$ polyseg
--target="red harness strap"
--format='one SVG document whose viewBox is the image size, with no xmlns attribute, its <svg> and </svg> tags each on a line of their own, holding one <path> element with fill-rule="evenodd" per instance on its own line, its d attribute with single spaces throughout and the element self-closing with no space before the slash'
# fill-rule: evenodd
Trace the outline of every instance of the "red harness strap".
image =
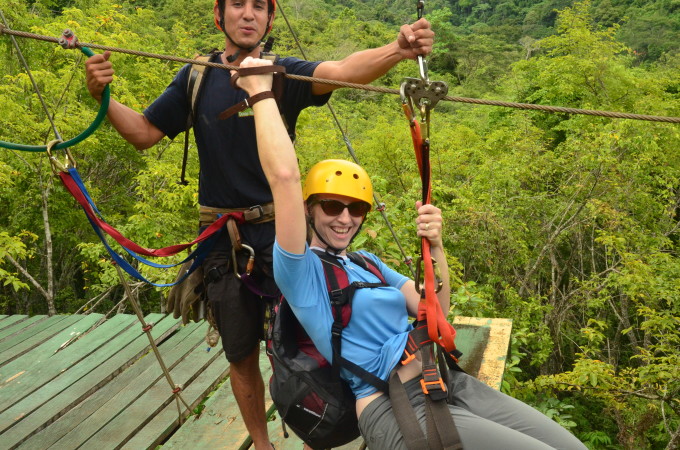
<svg viewBox="0 0 680 450">
<path fill-rule="evenodd" d="M 455 338 L 456 332 L 452 325 L 448 322 L 437 297 L 435 286 L 436 285 L 429 240 L 424 237 L 420 239 L 424 272 L 424 287 L 421 293 L 422 299 L 419 304 L 417 317 L 418 321 L 423 321 L 427 322 L 428 334 L 431 340 L 438 343 L 448 352 L 455 350 Z M 415 120 L 412 109 L 408 104 L 404 103 L 403 108 L 409 122 L 415 154 L 418 165 L 423 187 L 423 204 L 431 204 L 431 184 L 430 180 L 431 172 L 429 161 L 429 141 L 423 140 L 419 123 Z"/>
<path fill-rule="evenodd" d="M 224 214 L 208 227 L 200 236 L 188 243 L 174 245 L 158 249 L 150 249 L 142 247 L 126 238 L 121 233 L 98 216 L 82 191 L 69 172 L 60 171 L 59 175 L 65 187 L 83 208 L 89 219 L 93 222 L 108 234 L 122 246 L 136 253 L 147 256 L 160 257 L 167 257 L 178 253 L 190 247 L 207 239 L 221 229 L 229 218 L 232 217 L 239 223 L 245 223 L 243 212 L 234 212 Z"/>
</svg>

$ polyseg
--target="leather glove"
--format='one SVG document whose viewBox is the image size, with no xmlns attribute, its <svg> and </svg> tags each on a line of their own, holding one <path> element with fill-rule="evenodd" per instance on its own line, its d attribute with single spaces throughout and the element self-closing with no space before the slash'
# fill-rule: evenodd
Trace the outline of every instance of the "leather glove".
<svg viewBox="0 0 680 450">
<path fill-rule="evenodd" d="M 185 280 L 180 283 L 173 286 L 168 294 L 166 309 L 168 313 L 172 312 L 175 319 L 182 317 L 183 324 L 187 324 L 190 319 L 197 320 L 201 319 L 199 312 L 199 302 L 202 298 L 204 290 L 203 273 L 202 267 L 200 265 L 196 270 L 189 275 Z M 177 282 L 191 267 L 192 261 L 187 261 L 182 265 L 176 278 Z"/>
</svg>

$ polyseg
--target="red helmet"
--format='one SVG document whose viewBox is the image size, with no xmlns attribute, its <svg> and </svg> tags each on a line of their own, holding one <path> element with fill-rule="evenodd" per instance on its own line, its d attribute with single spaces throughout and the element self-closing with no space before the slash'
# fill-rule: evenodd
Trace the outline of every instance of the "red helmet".
<svg viewBox="0 0 680 450">
<path fill-rule="evenodd" d="M 265 33 L 265 37 L 271 31 L 273 24 L 272 17 L 276 10 L 276 0 L 268 0 L 268 8 L 269 20 L 266 32 Z M 226 0 L 215 0 L 214 6 L 217 6 L 222 16 L 224 13 L 224 9 Z M 224 32 L 219 20 L 215 17 L 215 25 L 220 31 Z"/>
</svg>

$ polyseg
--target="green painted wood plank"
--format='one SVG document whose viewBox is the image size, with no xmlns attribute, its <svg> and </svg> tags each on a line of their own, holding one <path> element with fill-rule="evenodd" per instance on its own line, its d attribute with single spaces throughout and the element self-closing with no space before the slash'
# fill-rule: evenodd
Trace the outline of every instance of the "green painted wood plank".
<svg viewBox="0 0 680 450">
<path fill-rule="evenodd" d="M 49 316 L 43 315 L 37 315 L 30 317 L 24 319 L 26 320 L 17 321 L 13 323 L 9 326 L 0 329 L 0 342 L 8 338 L 24 331 L 28 327 L 34 324 L 47 318 Z"/>
<path fill-rule="evenodd" d="M 489 326 L 477 326 L 466 324 L 455 324 L 456 333 L 455 342 L 457 347 L 463 354 L 459 361 L 460 367 L 473 377 L 477 377 L 479 373 L 483 359 L 484 350 L 489 340 L 490 330 Z"/>
<path fill-rule="evenodd" d="M 19 447 L 27 449 L 46 448 L 51 446 L 61 439 L 64 439 L 60 445 L 64 448 L 68 448 L 69 442 L 65 437 L 70 433 L 80 434 L 85 436 L 81 441 L 92 434 L 118 412 L 110 409 L 109 401 L 119 395 L 129 395 L 132 399 L 137 395 L 138 389 L 142 389 L 136 381 L 141 374 L 150 369 L 156 372 L 158 377 L 162 376 L 161 372 L 155 357 L 152 353 L 148 353 L 90 396 L 47 427 L 32 436 Z M 174 364 L 201 340 L 205 333 L 205 328 L 201 329 L 198 324 L 190 324 L 186 326 L 181 326 L 171 337 L 161 343 L 159 347 L 166 364 L 170 367 Z M 78 445 L 70 443 L 72 449 Z M 168 320 L 176 320 L 169 317 Z"/>
<path fill-rule="evenodd" d="M 3 443 L 8 448 L 13 448 L 75 406 L 113 378 L 117 374 L 121 372 L 150 349 L 147 337 L 140 328 L 133 326 L 79 363 L 73 370 L 81 370 L 86 374 L 75 382 L 70 381 L 75 377 L 57 379 L 37 391 L 12 408 L 25 415 L 34 410 L 31 415 L 25 418 L 1 435 Z M 179 321 L 175 319 L 162 320 L 165 314 L 151 314 L 144 319 L 148 322 L 157 322 L 151 332 L 155 342 L 161 342 L 179 326 Z"/>
<path fill-rule="evenodd" d="M 78 338 L 92 328 L 104 316 L 97 314 L 91 317 L 85 316 L 80 316 L 76 322 L 49 339 L 23 353 L 0 367 L 0 388 L 11 382 L 16 378 L 22 376 L 53 356 L 61 346 L 68 342 Z M 26 330 L 27 333 L 32 333 L 33 327 Z M 39 322 L 36 327 L 41 323 Z"/>
<path fill-rule="evenodd" d="M 159 380 L 147 391 L 133 403 L 125 408 L 115 407 L 120 413 L 83 444 L 83 448 L 116 448 L 130 439 L 166 406 L 175 400 L 165 378 Z M 191 383 L 215 360 L 219 358 L 224 358 L 222 352 L 206 352 L 204 345 L 199 345 L 171 370 L 173 381 L 177 384 L 187 386 Z"/>
<path fill-rule="evenodd" d="M 461 366 L 465 367 L 469 364 L 477 368 L 475 377 L 495 389 L 500 390 L 510 341 L 513 320 L 504 318 L 483 318 L 457 317 L 453 324 L 461 333 L 464 327 L 476 327 L 481 329 L 485 328 L 489 331 L 477 332 L 474 339 L 484 337 L 483 344 L 474 350 L 470 350 L 470 355 L 464 355 L 461 359 Z M 460 343 L 465 346 L 475 345 L 461 339 Z M 457 346 L 459 341 L 456 337 Z"/>
<path fill-rule="evenodd" d="M 61 345 L 74 337 L 79 333 L 84 333 L 103 316 L 100 314 L 90 314 L 85 316 L 77 315 L 59 317 L 55 316 L 38 323 L 33 327 L 29 328 L 27 331 L 16 336 L 29 337 L 0 354 L 0 365 L 4 366 L 27 353 L 39 349 L 43 351 L 50 349 L 54 352 Z M 3 345 L 7 342 L 15 340 L 10 338 L 0 344 Z M 25 358 L 28 361 L 33 361 L 33 356 Z M 39 331 L 44 323 L 46 328 Z M 0 380 L 7 380 L 3 376 Z M 0 370 L 5 370 L 3 366 Z"/>
<path fill-rule="evenodd" d="M 43 446 L 48 441 L 53 449 L 72 449 L 80 446 L 103 427 L 121 413 L 125 414 L 126 408 L 142 397 L 154 384 L 161 383 L 169 393 L 169 387 L 154 354 L 150 352 L 124 372 L 45 430 L 27 441 L 21 448 L 31 448 L 29 444 L 36 443 Z M 159 346 L 159 350 L 167 367 L 171 370 L 194 349 L 201 346 L 207 325 L 192 325 L 181 327 L 177 333 Z M 88 414 L 82 414 L 84 409 Z"/>
<path fill-rule="evenodd" d="M 173 401 L 158 414 L 142 429 L 133 436 L 121 449 L 125 450 L 152 449 L 158 445 L 174 430 L 179 426 L 178 411 L 176 405 Z M 201 373 L 192 383 L 183 390 L 183 396 L 193 410 L 218 384 L 228 376 L 229 370 L 224 356 L 215 359 L 206 370 Z M 189 411 L 183 410 L 183 418 L 187 418 Z M 202 436 L 195 436 L 195 440 L 201 440 Z"/>
<path fill-rule="evenodd" d="M 205 403 L 205 407 L 200 416 L 190 418 L 182 427 L 163 444 L 163 449 L 182 449 L 191 448 L 197 450 L 220 448 L 238 449 L 248 437 L 248 433 L 243 422 L 231 388 L 230 382 L 226 381 Z M 267 383 L 271 373 L 270 363 L 263 350 L 260 357 L 260 365 L 265 382 L 266 402 L 266 408 L 271 404 L 268 393 Z"/>
<path fill-rule="evenodd" d="M 28 316 L 29 315 L 25 315 L 15 314 L 16 315 L 11 315 L 3 316 L 4 318 L 0 320 L 0 330 L 4 329 L 6 327 L 10 326 L 15 323 L 23 320 L 27 318 Z"/>
<path fill-rule="evenodd" d="M 85 335 L 86 339 L 80 339 L 75 341 L 70 345 L 57 352 L 63 343 L 88 330 L 97 321 L 99 317 L 88 315 L 57 335 L 46 344 L 31 352 L 38 362 L 10 377 L 11 381 L 0 384 L 0 392 L 4 393 L 0 399 L 0 412 L 4 411 L 58 376 L 69 376 L 71 367 L 132 325 L 136 319 L 129 315 L 116 315 Z M 0 419 L 0 431 L 6 429 Z"/>
<path fill-rule="evenodd" d="M 0 366 L 4 365 L 18 357 L 58 335 L 64 330 L 75 325 L 79 321 L 81 320 L 81 316 L 74 316 L 54 316 L 31 327 L 30 332 L 24 332 L 10 338 L 0 343 Z"/>
<path fill-rule="evenodd" d="M 32 348 L 22 355 L 8 362 L 0 368 L 0 389 L 17 381 L 20 377 L 24 377 L 29 373 L 40 370 L 40 366 L 47 361 L 54 361 L 55 354 L 62 357 L 72 351 L 71 348 L 95 325 L 102 320 L 103 316 L 99 314 L 91 317 L 87 316 L 73 316 L 75 321 L 71 326 L 63 329 L 58 333 L 39 345 Z M 26 330 L 27 333 L 32 333 L 32 328 Z M 107 327 L 112 325 L 110 322 Z"/>
<path fill-rule="evenodd" d="M 68 320 L 60 321 L 57 328 L 51 329 L 50 333 L 58 332 L 47 339 L 42 338 L 42 342 L 28 349 L 22 354 L 8 361 L 0 367 L 0 389 L 15 382 L 17 378 L 21 377 L 55 353 L 63 344 L 77 337 L 86 332 L 102 317 L 100 313 L 96 315 L 68 318 Z M 56 318 L 52 317 L 40 322 L 35 325 L 36 328 L 45 322 Z M 33 326 L 28 331 L 29 334 L 33 332 Z M 44 330 L 45 336 L 46 338 L 49 330 Z M 0 407 L 0 411 L 5 408 Z"/>
</svg>

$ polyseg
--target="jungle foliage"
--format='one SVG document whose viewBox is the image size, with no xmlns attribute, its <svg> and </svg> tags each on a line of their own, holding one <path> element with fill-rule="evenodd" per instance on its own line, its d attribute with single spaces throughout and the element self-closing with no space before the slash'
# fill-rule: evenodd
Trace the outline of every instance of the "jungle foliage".
<svg viewBox="0 0 680 450">
<path fill-rule="evenodd" d="M 453 284 L 451 314 L 513 318 L 513 337 L 503 390 L 535 406 L 573 432 L 591 448 L 679 448 L 680 439 L 680 129 L 677 124 L 534 112 L 440 101 L 432 116 L 433 198 L 445 214 L 445 238 Z M 680 116 L 680 3 L 676 0 L 509 1 L 430 0 L 425 11 L 438 36 L 430 63 L 430 79 L 447 81 L 451 95 L 666 116 Z M 45 154 L 2 150 L 0 169 L 0 314 L 39 314 L 123 311 L 124 290 L 107 254 L 75 202 L 53 176 Z M 197 161 L 192 142 L 188 186 L 178 184 L 183 139 L 165 140 L 145 153 L 136 152 L 106 122 L 85 142 L 71 149 L 90 193 L 109 223 L 143 246 L 157 248 L 191 240 L 196 232 Z M 81 41 L 186 57 L 224 45 L 212 22 L 212 0 L 4 0 L 2 10 L 11 28 L 57 37 L 65 27 L 73 30 Z M 386 206 L 386 214 L 408 256 L 418 252 L 413 226 L 414 204 L 421 191 L 407 124 L 396 97 L 342 88 L 331 99 L 343 128 Z M 392 41 L 400 24 L 415 19 L 414 1 L 293 0 L 282 5 L 309 59 L 338 59 L 354 51 Z M 61 136 L 74 137 L 93 120 L 98 106 L 86 92 L 82 54 L 34 40 L 16 39 Z M 0 140 L 39 145 L 53 139 L 53 130 L 10 38 L 0 37 Z M 140 111 L 161 93 L 180 65 L 117 53 L 112 56 L 117 75 L 111 87 L 115 99 Z M 297 148 L 303 171 L 321 158 L 348 157 L 343 140 L 326 108 L 304 112 L 299 121 Z M 401 271 L 409 272 L 384 220 L 373 213 L 355 243 L 384 257 Z M 146 312 L 161 311 L 166 291 L 131 282 Z M 280 14 L 275 25 L 277 54 L 301 55 Z M 404 76 L 418 76 L 416 63 L 403 62 L 375 84 L 397 88 Z M 143 266 L 139 271 L 156 282 L 170 282 L 176 273 Z"/>
</svg>

